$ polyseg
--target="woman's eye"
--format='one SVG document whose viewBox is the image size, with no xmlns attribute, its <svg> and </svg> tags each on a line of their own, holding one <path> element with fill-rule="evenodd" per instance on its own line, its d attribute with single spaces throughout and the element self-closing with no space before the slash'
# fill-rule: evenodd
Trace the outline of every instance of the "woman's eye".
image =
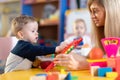
<svg viewBox="0 0 120 80">
<path fill-rule="evenodd" d="M 92 13 L 98 13 L 100 11 L 96 9 L 92 11 L 94 12 Z"/>
</svg>

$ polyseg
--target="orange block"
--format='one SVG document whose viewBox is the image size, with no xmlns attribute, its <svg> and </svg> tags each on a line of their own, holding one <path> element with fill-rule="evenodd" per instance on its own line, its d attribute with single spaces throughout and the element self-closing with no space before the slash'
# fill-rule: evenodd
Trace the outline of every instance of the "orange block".
<svg viewBox="0 0 120 80">
<path fill-rule="evenodd" d="M 57 72 L 53 72 L 49 74 L 48 73 L 47 80 L 59 80 L 59 76 Z"/>
<path fill-rule="evenodd" d="M 107 66 L 113 68 L 113 71 L 115 71 L 115 70 L 116 65 L 115 58 L 107 58 Z"/>
<path fill-rule="evenodd" d="M 116 68 L 115 66 L 116 71 L 116 73 L 117 71 L 120 76 L 120 56 L 118 57 L 116 57 Z M 111 61 L 111 63 L 112 63 L 112 62 Z"/>
</svg>

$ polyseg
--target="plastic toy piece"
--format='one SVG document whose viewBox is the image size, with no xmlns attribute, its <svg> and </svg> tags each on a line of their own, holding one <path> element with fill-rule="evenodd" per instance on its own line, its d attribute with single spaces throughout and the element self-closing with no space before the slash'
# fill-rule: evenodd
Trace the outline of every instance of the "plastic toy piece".
<svg viewBox="0 0 120 80">
<path fill-rule="evenodd" d="M 101 40 L 103 46 L 105 51 L 106 51 L 108 57 L 112 57 L 110 56 L 116 57 L 118 50 L 118 49 L 120 45 L 120 38 L 110 37 L 112 38 L 105 38 Z"/>
<path fill-rule="evenodd" d="M 69 72 L 64 80 L 72 80 L 72 77 L 70 72 Z"/>
<path fill-rule="evenodd" d="M 61 69 L 60 72 L 60 74 L 67 74 L 67 72 L 63 69 Z"/>
<path fill-rule="evenodd" d="M 82 40 L 82 38 L 78 38 L 80 39 L 77 39 L 72 42 L 66 47 L 62 50 L 64 51 L 61 51 L 61 54 L 68 54 L 79 44 Z M 54 62 L 53 62 L 49 65 L 48 66 L 45 70 L 46 72 L 53 68 L 54 66 Z"/>
<path fill-rule="evenodd" d="M 79 80 L 78 77 L 79 76 L 72 76 L 72 80 Z"/>
<path fill-rule="evenodd" d="M 98 76 L 101 77 L 105 77 L 107 72 L 112 72 L 112 68 L 108 67 L 104 67 L 106 68 L 99 68 L 98 71 Z"/>
<path fill-rule="evenodd" d="M 107 58 L 107 66 L 113 68 L 113 72 L 114 70 L 115 72 L 116 62 L 115 58 L 111 57 L 112 58 Z"/>
<path fill-rule="evenodd" d="M 46 80 L 47 74 L 36 74 L 35 76 L 31 76 L 30 79 L 31 80 Z"/>
<path fill-rule="evenodd" d="M 103 67 L 107 67 L 107 62 L 105 58 L 102 59 L 94 60 L 87 59 L 87 61 L 88 61 L 90 66 L 96 66 Z"/>
<path fill-rule="evenodd" d="M 106 77 L 115 79 L 116 77 L 117 79 L 118 73 L 116 72 L 107 72 L 106 75 Z"/>
<path fill-rule="evenodd" d="M 79 44 L 82 40 L 82 38 L 78 38 L 80 39 L 77 39 L 72 42 L 66 47 L 64 48 L 66 49 L 62 49 L 64 50 L 60 53 L 64 54 L 68 54 Z"/>
<path fill-rule="evenodd" d="M 115 69 L 118 74 L 120 75 L 120 56 L 115 58 L 116 60 L 116 65 Z"/>
<path fill-rule="evenodd" d="M 54 62 L 53 62 L 49 65 L 48 66 L 45 70 L 47 72 L 54 67 Z"/>
<path fill-rule="evenodd" d="M 99 48 L 95 47 L 94 49 L 93 47 L 89 54 L 89 58 L 92 59 L 102 59 L 104 54 L 101 48 Z"/>
<path fill-rule="evenodd" d="M 91 75 L 94 76 L 98 76 L 98 68 L 101 68 L 98 66 L 91 66 L 90 69 Z"/>
<path fill-rule="evenodd" d="M 47 79 L 45 80 L 59 80 L 59 73 L 55 72 L 48 74 Z M 39 80 L 41 80 L 40 78 Z"/>
</svg>

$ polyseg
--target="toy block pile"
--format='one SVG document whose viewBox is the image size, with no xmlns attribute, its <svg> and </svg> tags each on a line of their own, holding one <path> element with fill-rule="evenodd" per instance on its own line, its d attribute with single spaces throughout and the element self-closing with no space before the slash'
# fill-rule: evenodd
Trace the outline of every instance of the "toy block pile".
<svg viewBox="0 0 120 80">
<path fill-rule="evenodd" d="M 110 78 L 115 79 L 118 77 L 120 77 L 120 63 L 119 65 L 120 59 L 119 51 L 120 43 L 120 38 L 112 37 L 108 38 L 105 38 L 101 40 L 102 44 L 106 54 L 106 57 L 103 56 L 103 54 L 99 49 L 93 48 L 94 49 L 90 51 L 92 52 L 90 52 L 88 61 L 90 64 L 90 71 L 92 76 L 106 77 Z"/>
</svg>

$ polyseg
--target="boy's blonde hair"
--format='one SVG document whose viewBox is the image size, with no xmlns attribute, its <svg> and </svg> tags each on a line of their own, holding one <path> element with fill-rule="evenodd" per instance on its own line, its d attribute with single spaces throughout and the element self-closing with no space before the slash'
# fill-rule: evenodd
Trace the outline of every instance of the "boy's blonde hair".
<svg viewBox="0 0 120 80">
<path fill-rule="evenodd" d="M 30 22 L 35 22 L 36 20 L 34 17 L 25 15 L 21 15 L 19 16 L 14 18 L 12 21 L 11 25 L 13 34 L 18 38 L 18 37 L 17 33 L 21 30 L 22 30 L 24 26 Z"/>
</svg>

